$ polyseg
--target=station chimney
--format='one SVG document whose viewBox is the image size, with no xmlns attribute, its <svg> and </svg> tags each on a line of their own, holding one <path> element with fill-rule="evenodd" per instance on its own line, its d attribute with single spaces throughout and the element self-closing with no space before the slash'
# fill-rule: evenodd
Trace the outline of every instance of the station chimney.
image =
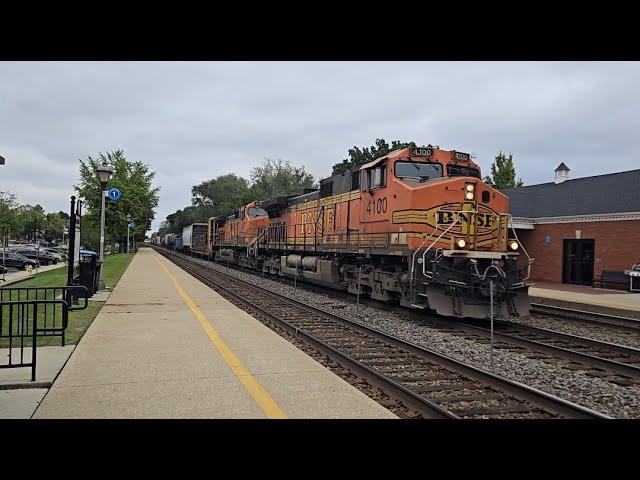
<svg viewBox="0 0 640 480">
<path fill-rule="evenodd" d="M 569 175 L 570 169 L 566 166 L 564 162 L 562 162 L 555 170 L 555 175 L 554 182 L 555 184 L 559 184 L 563 182 L 568 179 L 569 179 Z"/>
</svg>

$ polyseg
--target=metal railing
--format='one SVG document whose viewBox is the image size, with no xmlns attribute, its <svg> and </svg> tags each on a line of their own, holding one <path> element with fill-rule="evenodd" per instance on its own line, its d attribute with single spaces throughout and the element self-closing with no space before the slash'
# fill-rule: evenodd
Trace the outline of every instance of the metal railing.
<svg viewBox="0 0 640 480">
<path fill-rule="evenodd" d="M 61 345 L 65 346 L 65 331 L 68 325 L 69 311 L 85 309 L 88 304 L 88 292 L 85 286 L 77 286 L 59 287 L 28 287 L 6 288 L 0 289 L 0 348 L 3 352 L 0 368 L 12 368 L 31 367 L 31 380 L 35 382 L 36 372 L 38 337 L 61 337 Z M 83 305 L 74 305 L 73 298 L 84 298 Z"/>
</svg>

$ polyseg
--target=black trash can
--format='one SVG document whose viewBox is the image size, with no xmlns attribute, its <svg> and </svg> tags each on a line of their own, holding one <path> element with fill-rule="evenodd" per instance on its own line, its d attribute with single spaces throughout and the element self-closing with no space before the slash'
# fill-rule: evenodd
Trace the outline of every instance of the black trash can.
<svg viewBox="0 0 640 480">
<path fill-rule="evenodd" d="M 80 250 L 80 267 L 79 284 L 85 286 L 88 292 L 88 296 L 92 296 L 96 291 L 98 279 L 97 270 L 97 255 L 95 252 L 87 250 Z"/>
</svg>

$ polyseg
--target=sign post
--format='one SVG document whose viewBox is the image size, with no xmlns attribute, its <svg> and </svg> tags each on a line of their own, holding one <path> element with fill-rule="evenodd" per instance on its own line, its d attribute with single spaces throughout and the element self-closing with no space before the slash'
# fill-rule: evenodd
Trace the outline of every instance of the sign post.
<svg viewBox="0 0 640 480">
<path fill-rule="evenodd" d="M 76 196 L 71 196 L 70 221 L 68 244 L 68 255 L 67 286 L 75 285 L 79 276 L 80 262 L 79 264 L 80 254 L 80 229 L 82 200 L 76 201 Z M 77 304 L 77 300 L 74 295 L 72 288 L 67 291 L 67 301 L 69 305 Z"/>
<path fill-rule="evenodd" d="M 491 332 L 490 345 L 490 362 L 491 370 L 495 369 L 494 368 L 494 309 L 494 301 L 493 288 L 494 286 L 493 279 L 490 279 L 489 286 L 490 284 L 490 328 Z"/>
</svg>

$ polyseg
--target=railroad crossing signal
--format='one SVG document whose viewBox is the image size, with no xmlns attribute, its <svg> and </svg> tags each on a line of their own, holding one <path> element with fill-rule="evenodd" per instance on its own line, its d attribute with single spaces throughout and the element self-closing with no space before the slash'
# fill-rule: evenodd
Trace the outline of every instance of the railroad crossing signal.
<svg viewBox="0 0 640 480">
<path fill-rule="evenodd" d="M 120 190 L 114 187 L 115 188 L 110 188 L 107 192 L 107 196 L 110 200 L 114 201 L 118 201 L 121 198 L 122 194 Z"/>
</svg>

